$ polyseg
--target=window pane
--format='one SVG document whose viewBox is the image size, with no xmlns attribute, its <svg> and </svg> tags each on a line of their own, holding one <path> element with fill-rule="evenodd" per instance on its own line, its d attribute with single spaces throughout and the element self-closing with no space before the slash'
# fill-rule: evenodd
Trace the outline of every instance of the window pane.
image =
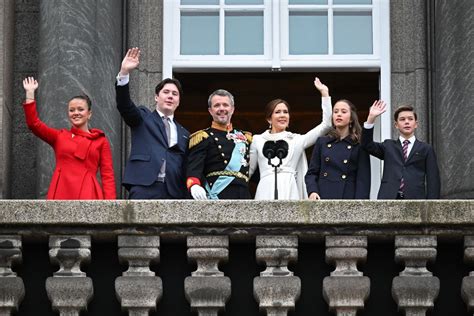
<svg viewBox="0 0 474 316">
<path fill-rule="evenodd" d="M 327 4 L 327 0 L 289 0 L 289 4 L 291 5 L 296 4 Z"/>
<path fill-rule="evenodd" d="M 208 12 L 182 12 L 181 15 L 181 55 L 215 55 L 219 54 L 219 18 L 218 13 Z"/>
<path fill-rule="evenodd" d="M 372 17 L 371 12 L 334 12 L 334 54 L 373 54 L 372 31 Z"/>
<path fill-rule="evenodd" d="M 225 4 L 230 5 L 248 5 L 246 4 L 254 5 L 263 4 L 263 0 L 225 0 Z"/>
<path fill-rule="evenodd" d="M 225 55 L 241 55 L 245 54 L 260 55 L 264 54 L 263 16 L 263 12 L 228 12 L 225 17 Z"/>
<path fill-rule="evenodd" d="M 333 4 L 339 5 L 352 4 L 372 4 L 372 0 L 333 0 Z"/>
<path fill-rule="evenodd" d="M 181 0 L 181 4 L 184 5 L 215 5 L 219 4 L 219 0 Z"/>
<path fill-rule="evenodd" d="M 328 54 L 328 26 L 327 28 L 328 21 L 327 12 L 290 12 L 289 21 L 289 54 Z"/>
</svg>

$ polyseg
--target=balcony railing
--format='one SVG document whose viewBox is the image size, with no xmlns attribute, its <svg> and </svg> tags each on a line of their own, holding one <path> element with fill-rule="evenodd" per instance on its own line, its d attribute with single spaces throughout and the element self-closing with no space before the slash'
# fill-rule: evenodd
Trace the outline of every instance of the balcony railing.
<svg viewBox="0 0 474 316">
<path fill-rule="evenodd" d="M 299 315 L 313 315 L 318 308 L 335 315 L 425 315 L 430 310 L 433 315 L 469 315 L 474 308 L 474 271 L 470 264 L 474 263 L 474 203 L 470 201 L 302 201 L 298 202 L 274 201 L 24 201 L 2 200 L 0 206 L 0 315 L 44 315 L 55 311 L 62 315 L 96 314 L 107 315 L 121 314 L 120 309 L 130 315 L 175 315 L 196 313 L 200 315 L 245 315 L 258 314 L 258 310 L 269 315 L 287 315 L 295 312 Z M 113 292 L 119 310 L 91 307 L 105 292 Z M 243 280 L 252 286 L 253 303 L 247 298 L 231 299 L 250 289 L 234 284 L 243 284 Z M 43 307 L 46 299 L 35 301 L 33 290 L 44 287 L 47 297 L 47 308 Z M 176 272 L 184 256 L 189 261 L 180 272 Z M 370 299 L 390 295 L 391 303 Z M 443 252 L 441 263 L 437 262 L 439 243 Z M 249 265 L 260 265 L 261 269 L 252 274 Z M 50 265 L 41 260 L 49 250 Z M 232 256 L 233 249 L 241 253 L 239 257 Z M 365 270 L 370 260 L 377 263 Z M 122 270 L 114 268 L 121 264 L 126 267 Z M 168 274 L 174 274 L 172 281 L 168 281 Z M 235 260 L 233 268 L 225 268 Z M 169 307 L 160 310 L 161 303 Z M 455 281 L 444 282 L 444 277 Z M 181 300 L 172 295 L 186 297 Z M 166 268 L 161 270 L 161 261 Z"/>
</svg>

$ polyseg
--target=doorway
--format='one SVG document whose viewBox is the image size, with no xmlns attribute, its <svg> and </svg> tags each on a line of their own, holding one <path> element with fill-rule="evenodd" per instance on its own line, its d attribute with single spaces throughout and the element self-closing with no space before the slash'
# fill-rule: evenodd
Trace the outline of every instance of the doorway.
<svg viewBox="0 0 474 316">
<path fill-rule="evenodd" d="M 288 101 L 291 107 L 291 114 L 290 131 L 298 133 L 305 133 L 321 121 L 321 106 L 320 95 L 313 84 L 315 73 L 280 72 L 278 73 L 175 73 L 174 77 L 182 83 L 184 91 L 180 107 L 176 113 L 177 118 L 191 133 L 209 126 L 211 121 L 207 108 L 207 100 L 210 93 L 219 88 L 226 89 L 234 95 L 236 109 L 232 120 L 234 127 L 257 134 L 261 133 L 268 127 L 263 114 L 265 106 L 272 99 L 280 98 Z M 359 119 L 361 123 L 365 121 L 369 108 L 375 99 L 379 99 L 379 72 L 325 72 L 317 74 L 321 81 L 329 87 L 333 103 L 342 98 L 351 100 L 358 109 Z"/>
<path fill-rule="evenodd" d="M 283 72 L 261 73 L 257 72 L 219 73 L 201 73 L 193 72 L 183 73 L 175 72 L 174 77 L 181 81 L 184 91 L 179 108 L 176 112 L 177 120 L 192 133 L 210 126 L 211 118 L 207 110 L 207 104 L 208 96 L 214 91 L 221 88 L 229 91 L 234 95 L 235 103 L 235 112 L 232 119 L 233 127 L 257 134 L 263 133 L 268 127 L 264 113 L 265 105 L 273 99 L 280 98 L 289 102 L 291 109 L 290 113 L 291 117 L 289 130 L 296 133 L 305 133 L 321 122 L 322 115 L 320 94 L 313 84 L 315 74 L 308 72 Z M 347 99 L 354 103 L 358 110 L 358 114 L 361 125 L 366 120 L 369 108 L 375 99 L 379 99 L 379 72 L 319 72 L 318 76 L 322 82 L 328 86 L 333 104 L 340 99 Z M 256 185 L 251 182 L 250 188 L 253 197 Z M 312 148 L 308 148 L 306 152 L 308 160 L 312 152 Z"/>
</svg>

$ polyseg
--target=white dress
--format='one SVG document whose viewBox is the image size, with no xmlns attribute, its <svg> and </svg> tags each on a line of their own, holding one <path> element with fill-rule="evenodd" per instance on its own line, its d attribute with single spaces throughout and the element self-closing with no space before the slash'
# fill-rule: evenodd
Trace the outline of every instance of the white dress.
<svg viewBox="0 0 474 316">
<path fill-rule="evenodd" d="M 260 173 L 260 180 L 257 187 L 255 198 L 257 200 L 274 200 L 274 180 L 275 182 L 274 168 L 268 164 L 268 159 L 263 155 L 262 150 L 265 142 L 270 141 L 285 140 L 289 146 L 287 157 L 283 159 L 282 164 L 277 170 L 277 174 L 278 200 L 297 200 L 307 198 L 307 194 L 304 179 L 308 166 L 305 153 L 305 149 L 315 144 L 317 138 L 326 134 L 331 127 L 331 121 L 332 109 L 330 97 L 322 97 L 322 122 L 310 131 L 303 135 L 285 131 L 278 133 L 271 134 L 268 130 L 263 133 L 258 135 L 254 135 L 250 148 L 250 176 L 254 173 L 258 165 Z M 277 166 L 279 159 L 277 158 L 273 158 L 272 163 Z"/>
</svg>

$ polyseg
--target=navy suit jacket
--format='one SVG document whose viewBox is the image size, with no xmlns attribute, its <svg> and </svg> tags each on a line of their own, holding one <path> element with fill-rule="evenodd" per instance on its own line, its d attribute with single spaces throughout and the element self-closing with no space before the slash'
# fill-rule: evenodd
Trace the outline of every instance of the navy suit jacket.
<svg viewBox="0 0 474 316">
<path fill-rule="evenodd" d="M 305 179 L 308 195 L 314 192 L 318 193 L 321 199 L 369 199 L 371 177 L 370 170 L 370 161 L 368 153 L 362 148 L 360 144 L 353 141 L 348 137 L 342 140 L 327 136 L 317 138 L 313 152 Z"/>
<path fill-rule="evenodd" d="M 177 132 L 177 144 L 169 148 L 164 124 L 157 110 L 151 111 L 145 106 L 136 106 L 130 98 L 129 89 L 129 84 L 122 86 L 116 86 L 116 95 L 117 107 L 126 124 L 131 128 L 131 148 L 130 157 L 127 163 L 122 184 L 129 190 L 131 186 L 136 185 L 148 186 L 154 183 L 157 179 L 162 164 L 166 159 L 166 179 L 165 183 L 169 194 L 174 198 L 185 198 L 187 190 L 185 184 L 185 173 L 187 162 L 189 132 L 181 125 L 175 121 Z"/>
<path fill-rule="evenodd" d="M 384 161 L 384 166 L 383 175 L 380 188 L 378 194 L 378 199 L 396 199 L 402 177 L 404 180 L 404 194 L 406 199 L 440 199 L 440 179 L 436 156 L 432 146 L 426 143 L 416 140 L 406 161 L 405 162 L 403 157 L 402 146 L 399 140 L 386 140 L 381 143 L 373 142 L 373 129 L 368 129 L 364 128 L 362 138 L 362 146 L 372 155 Z"/>
</svg>

